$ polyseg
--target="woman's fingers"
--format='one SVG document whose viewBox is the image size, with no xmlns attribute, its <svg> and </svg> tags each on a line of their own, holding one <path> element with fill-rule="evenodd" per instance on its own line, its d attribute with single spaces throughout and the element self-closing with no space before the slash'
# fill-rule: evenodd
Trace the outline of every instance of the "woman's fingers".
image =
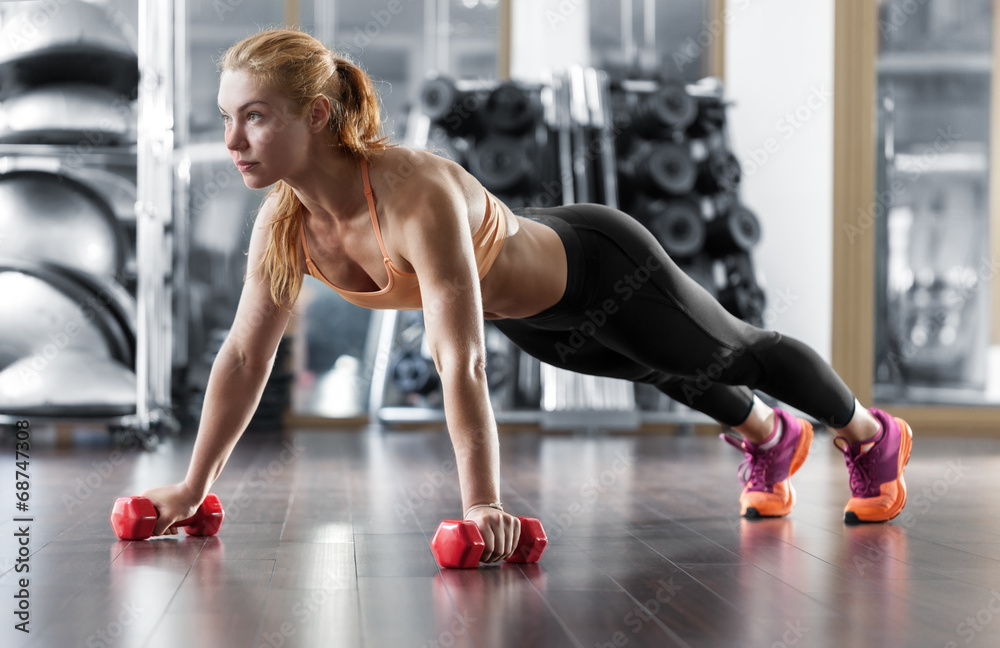
<svg viewBox="0 0 1000 648">
<path fill-rule="evenodd" d="M 485 511 L 478 510 L 470 514 L 479 529 L 485 545 L 481 560 L 484 564 L 495 563 L 510 557 L 516 548 L 520 533 L 520 520 L 506 513 L 497 510 Z"/>
<path fill-rule="evenodd" d="M 152 536 L 167 535 L 178 535 L 178 528 L 173 524 L 188 517 L 196 511 L 198 506 L 190 501 L 190 494 L 186 491 L 186 487 L 182 483 L 163 486 L 146 490 L 141 495 L 147 497 L 153 505 L 158 516 L 152 532 Z"/>
<path fill-rule="evenodd" d="M 503 556 L 504 539 L 505 537 L 502 520 L 496 519 L 501 516 L 491 516 L 485 520 L 487 531 L 484 535 L 484 540 L 486 544 L 481 561 L 485 563 L 494 563 L 499 561 Z M 486 540 L 486 535 L 489 535 L 490 539 Z"/>
<path fill-rule="evenodd" d="M 503 557 L 505 559 L 510 557 L 516 548 L 519 540 L 520 532 L 520 520 L 516 517 L 510 516 L 511 523 L 511 527 L 510 531 L 507 535 L 507 541 L 506 545 L 507 549 Z"/>
</svg>

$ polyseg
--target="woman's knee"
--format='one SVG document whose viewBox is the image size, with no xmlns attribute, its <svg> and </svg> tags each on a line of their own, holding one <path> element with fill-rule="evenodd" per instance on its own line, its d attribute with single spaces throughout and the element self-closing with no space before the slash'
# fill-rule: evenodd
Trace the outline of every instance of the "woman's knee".
<svg viewBox="0 0 1000 648">
<path fill-rule="evenodd" d="M 716 382 L 727 385 L 739 385 L 757 389 L 764 381 L 767 368 L 765 358 L 767 350 L 778 344 L 782 338 L 777 332 L 760 330 L 761 334 L 758 339 L 748 343 L 738 345 L 723 354 L 713 355 L 713 364 L 709 364 L 708 376 Z M 712 377 L 712 373 L 718 373 L 716 377 Z"/>
</svg>

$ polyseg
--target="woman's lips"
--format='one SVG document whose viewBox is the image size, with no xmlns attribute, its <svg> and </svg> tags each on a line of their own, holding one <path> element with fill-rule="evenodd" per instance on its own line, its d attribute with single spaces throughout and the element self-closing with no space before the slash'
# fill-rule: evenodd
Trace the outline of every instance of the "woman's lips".
<svg viewBox="0 0 1000 648">
<path fill-rule="evenodd" d="M 238 168 L 241 172 L 245 172 L 258 164 L 255 162 L 246 162 L 240 161 L 236 163 Z"/>
</svg>

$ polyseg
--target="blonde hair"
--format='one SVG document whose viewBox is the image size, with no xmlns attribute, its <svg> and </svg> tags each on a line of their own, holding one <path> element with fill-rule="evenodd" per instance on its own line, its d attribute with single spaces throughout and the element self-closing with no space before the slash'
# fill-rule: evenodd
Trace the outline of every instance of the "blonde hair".
<svg viewBox="0 0 1000 648">
<path fill-rule="evenodd" d="M 286 96 L 300 116 L 305 114 L 317 97 L 326 96 L 331 106 L 327 132 L 332 144 L 359 160 L 369 160 L 373 151 L 384 150 L 394 146 L 381 133 L 381 119 L 379 98 L 368 75 L 349 59 L 335 54 L 310 35 L 296 30 L 277 29 L 262 31 L 233 44 L 219 60 L 219 72 L 246 71 L 260 84 L 277 90 Z M 264 198 L 265 203 L 272 195 L 277 197 L 275 215 L 271 223 L 271 236 L 260 265 L 248 274 L 248 278 L 259 271 L 269 280 L 272 300 L 281 308 L 295 300 L 301 288 L 302 278 L 298 271 L 302 206 L 291 187 L 279 179 Z"/>
</svg>

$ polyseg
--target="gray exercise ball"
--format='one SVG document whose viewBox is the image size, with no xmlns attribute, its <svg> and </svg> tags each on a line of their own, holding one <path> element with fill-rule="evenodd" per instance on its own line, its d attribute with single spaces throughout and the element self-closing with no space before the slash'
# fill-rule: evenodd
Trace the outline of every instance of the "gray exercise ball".
<svg viewBox="0 0 1000 648">
<path fill-rule="evenodd" d="M 123 228 L 105 201 L 91 189 L 80 183 L 58 174 L 32 171 L 19 171 L 0 175 L 0 238 L 5 255 L 49 261 L 105 277 L 114 277 L 123 269 L 125 252 Z"/>
<path fill-rule="evenodd" d="M 42 416 L 118 416 L 135 412 L 137 393 L 135 373 L 114 360 L 74 349 L 64 351 L 54 357 L 40 371 L 33 367 L 30 358 L 25 358 L 0 371 L 0 412 L 23 415 Z"/>
<path fill-rule="evenodd" d="M 42 368 L 53 358 L 68 350 L 85 351 L 96 357 L 112 358 L 112 353 L 98 319 L 97 304 L 89 303 L 85 291 L 61 290 L 52 282 L 31 274 L 8 267 L 0 267 L 0 293 L 3 297 L 5 306 L 0 311 L 0 370 L 17 361 L 24 359 L 34 359 L 33 367 Z"/>
<path fill-rule="evenodd" d="M 122 95 L 134 98 L 139 78 L 135 33 L 121 14 L 106 4 L 77 0 L 19 3 L 8 11 L 0 28 L 0 99 L 19 94 L 24 88 L 69 81 L 87 82 L 109 88 Z"/>
<path fill-rule="evenodd" d="M 63 83 L 28 89 L 0 104 L 0 143 L 22 143 L 64 145 L 73 146 L 76 153 L 84 153 L 95 147 L 119 146 L 132 139 L 134 131 L 134 117 L 130 102 L 122 101 L 113 91 L 92 85 L 76 83 Z"/>
</svg>

